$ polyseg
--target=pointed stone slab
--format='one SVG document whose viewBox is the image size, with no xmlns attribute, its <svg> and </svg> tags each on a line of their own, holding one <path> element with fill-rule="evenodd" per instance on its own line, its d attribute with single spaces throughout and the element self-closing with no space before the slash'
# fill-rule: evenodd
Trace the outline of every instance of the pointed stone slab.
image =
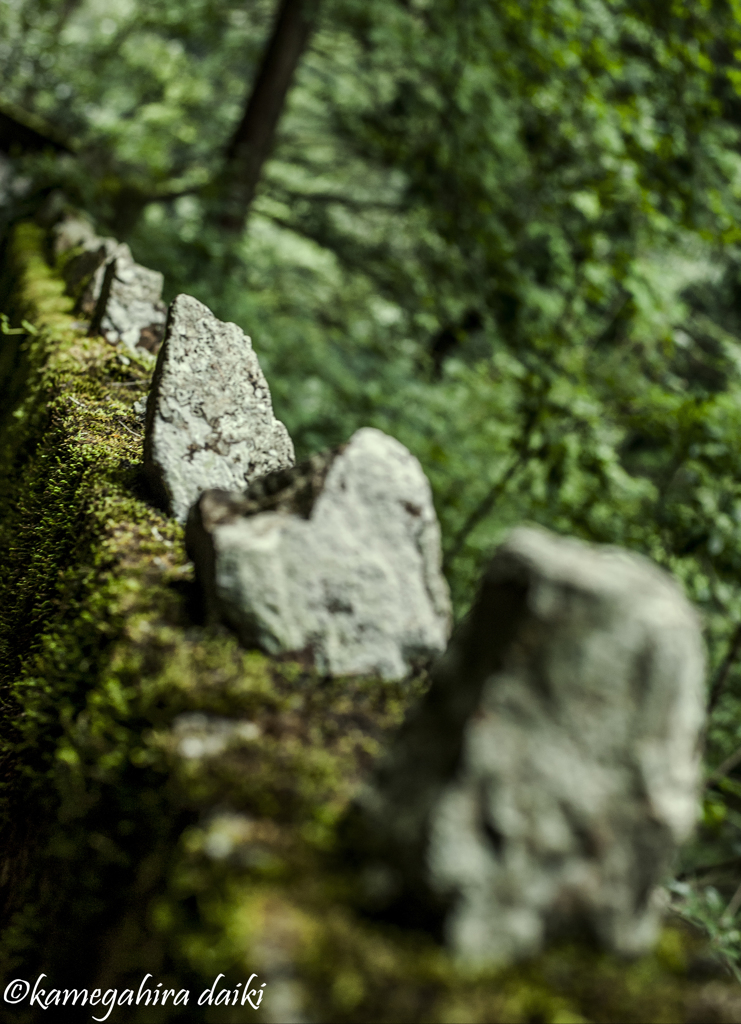
<svg viewBox="0 0 741 1024">
<path fill-rule="evenodd" d="M 244 495 L 208 490 L 192 508 L 185 538 L 210 610 L 234 627 L 246 645 L 260 647 L 271 653 L 294 653 L 309 656 L 320 671 L 333 675 L 376 675 L 390 680 L 405 677 L 420 660 L 428 661 L 443 651 L 451 625 L 449 591 L 441 571 L 440 532 L 429 484 L 419 463 L 402 444 L 378 430 L 364 427 L 338 450 L 313 457 L 301 466 L 257 480 Z"/>
<path fill-rule="evenodd" d="M 206 488 L 243 489 L 252 479 L 295 463 L 293 444 L 284 425 L 274 417 L 269 389 L 249 339 L 236 324 L 220 322 L 206 306 L 188 295 L 178 295 L 170 307 L 164 341 L 160 350 L 147 406 L 144 453 L 145 471 L 155 498 L 180 522 L 185 522 L 190 506 Z"/>
<path fill-rule="evenodd" d="M 444 934 L 450 946 L 469 963 L 494 964 L 536 954 L 549 939 L 587 934 L 612 951 L 628 954 L 644 951 L 656 938 L 661 908 L 660 891 L 677 845 L 688 837 L 699 811 L 700 734 L 704 718 L 704 652 L 697 615 L 672 578 L 646 559 L 615 548 L 602 548 L 531 528 L 518 528 L 497 551 L 484 576 L 478 598 L 434 672 L 432 685 L 413 719 L 398 736 L 389 758 L 346 821 L 347 842 L 355 860 L 365 865 L 361 877 L 368 908 L 419 923 Z"/>
<path fill-rule="evenodd" d="M 91 319 L 91 333 L 104 335 L 111 344 L 123 343 L 130 351 L 156 353 L 163 338 L 167 309 L 161 298 L 164 279 L 162 274 L 137 264 L 134 260 L 128 245 L 111 238 L 98 237 L 88 221 L 72 216 L 63 220 L 54 228 L 53 241 L 55 254 L 60 255 L 74 248 L 82 250 L 66 262 L 63 271 L 68 293 L 75 298 L 78 312 Z"/>
<path fill-rule="evenodd" d="M 97 283 L 97 299 L 92 324 L 112 343 L 122 342 L 131 351 L 144 350 L 154 354 L 159 349 L 164 333 L 167 309 L 161 298 L 164 281 L 163 275 L 140 265 L 135 262 L 127 245 L 121 244 L 107 264 L 95 273 L 101 278 Z"/>
</svg>

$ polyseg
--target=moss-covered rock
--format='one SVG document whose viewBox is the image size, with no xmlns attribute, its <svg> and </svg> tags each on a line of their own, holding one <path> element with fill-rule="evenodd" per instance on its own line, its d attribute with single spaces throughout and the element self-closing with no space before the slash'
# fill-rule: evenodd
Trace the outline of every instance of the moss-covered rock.
<svg viewBox="0 0 741 1024">
<path fill-rule="evenodd" d="M 310 667 L 243 651 L 229 632 L 203 624 L 180 527 L 149 504 L 142 481 L 142 426 L 131 405 L 147 391 L 151 363 L 121 353 L 74 320 L 60 271 L 46 263 L 44 231 L 26 222 L 8 236 L 2 257 L 0 370 L 6 399 L 0 415 L 0 546 L 3 568 L 0 584 L 0 808 L 3 920 L 0 990 L 13 979 L 33 981 L 44 971 L 43 989 L 117 989 L 119 1002 L 107 1019 L 137 1021 L 321 1020 L 326 1021 L 741 1021 L 741 991 L 710 960 L 707 940 L 676 925 L 666 928 L 657 954 L 628 964 L 606 956 L 584 943 L 553 949 L 535 962 L 502 972 L 468 972 L 426 935 L 363 919 L 353 905 L 353 873 L 334 853 L 335 830 L 353 792 L 426 684 L 424 675 L 403 684 L 319 678 Z M 214 991 L 235 995 L 254 973 L 267 994 L 261 1006 L 197 1006 L 198 995 L 223 974 Z M 0 1018 L 20 1022 L 48 1018 L 26 998 L 13 1007 L 1 1002 Z M 166 1004 L 129 1006 L 145 976 L 153 993 L 174 989 Z M 75 1009 L 81 1020 L 106 1015 L 105 1005 Z M 172 1003 L 179 990 L 189 991 L 189 1002 Z"/>
</svg>

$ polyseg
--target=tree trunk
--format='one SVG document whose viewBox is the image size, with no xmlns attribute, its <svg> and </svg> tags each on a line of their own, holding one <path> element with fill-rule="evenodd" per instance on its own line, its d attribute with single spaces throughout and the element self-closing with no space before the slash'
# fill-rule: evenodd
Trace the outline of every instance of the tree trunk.
<svg viewBox="0 0 741 1024">
<path fill-rule="evenodd" d="M 276 129 L 295 70 L 311 36 L 316 6 L 311 0 L 281 0 L 273 30 L 243 116 L 226 150 L 224 167 L 219 185 L 215 219 L 221 227 L 233 232 L 241 232 L 244 228 L 263 166 L 271 150 Z"/>
</svg>

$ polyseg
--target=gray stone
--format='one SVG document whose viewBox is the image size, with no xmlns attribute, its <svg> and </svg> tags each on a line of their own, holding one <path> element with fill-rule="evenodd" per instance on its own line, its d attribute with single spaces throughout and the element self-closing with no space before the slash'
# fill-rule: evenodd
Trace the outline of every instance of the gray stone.
<svg viewBox="0 0 741 1024">
<path fill-rule="evenodd" d="M 69 214 L 58 221 L 51 230 L 53 254 L 58 258 L 74 250 L 79 250 L 65 261 L 62 272 L 68 294 L 77 299 L 77 311 L 89 317 L 93 316 L 99 298 L 107 264 L 119 254 L 130 254 L 129 249 L 112 238 L 99 236 L 88 219 L 77 214 Z"/>
<path fill-rule="evenodd" d="M 91 333 L 102 333 L 111 344 L 121 343 L 131 351 L 156 353 L 162 340 L 166 316 L 166 307 L 161 298 L 164 279 L 162 274 L 135 263 L 128 245 L 112 239 L 97 236 L 88 221 L 77 216 L 64 218 L 53 230 L 53 249 L 57 257 L 73 249 L 81 250 L 64 264 L 63 273 L 68 293 L 77 299 L 76 311 L 91 319 Z"/>
<path fill-rule="evenodd" d="M 146 414 L 147 398 L 143 397 L 132 403 L 132 411 L 134 416 L 144 424 L 146 420 Z"/>
<path fill-rule="evenodd" d="M 71 250 L 81 247 L 85 250 L 96 248 L 101 240 L 97 235 L 91 222 L 82 216 L 76 214 L 63 217 L 51 230 L 52 248 L 55 258 Z"/>
<path fill-rule="evenodd" d="M 179 522 L 185 522 L 190 506 L 206 488 L 242 489 L 255 477 L 294 464 L 293 444 L 284 425 L 274 417 L 269 389 L 250 341 L 236 324 L 220 322 L 205 305 L 186 295 L 179 295 L 170 306 L 165 337 L 158 358 L 147 406 L 144 454 L 145 470 L 156 498 Z"/>
<path fill-rule="evenodd" d="M 434 672 L 431 689 L 399 737 L 373 783 L 359 797 L 346 822 L 346 843 L 365 866 L 361 874 L 363 898 L 377 911 L 440 929 L 450 946 L 471 963 L 500 963 L 538 952 L 551 937 L 587 934 L 610 950 L 633 955 L 654 942 L 660 917 L 660 888 L 677 844 L 690 834 L 698 809 L 700 733 L 704 715 L 704 654 L 697 617 L 673 579 L 646 559 L 614 548 L 600 548 L 535 529 L 518 528 L 497 551 L 485 575 L 476 601 Z"/>
<path fill-rule="evenodd" d="M 94 236 L 81 240 L 74 248 L 82 250 L 65 262 L 62 272 L 66 285 L 67 292 L 77 300 L 75 310 L 88 318 L 93 318 L 97 307 L 106 268 L 119 249 L 119 244 L 112 239 Z"/>
<path fill-rule="evenodd" d="M 104 259 L 95 271 L 83 297 L 82 308 L 85 313 L 93 306 L 91 330 L 102 333 L 111 344 L 123 343 L 130 351 L 143 350 L 153 354 L 158 350 L 163 338 L 167 311 L 161 297 L 164 280 L 162 273 L 143 267 L 135 262 L 127 245 L 123 244 L 108 245 L 109 240 L 105 240 L 107 250 Z"/>
<path fill-rule="evenodd" d="M 211 610 L 233 626 L 247 646 L 258 646 L 271 653 L 306 652 L 322 672 L 335 675 L 377 675 L 390 680 L 405 677 L 418 660 L 428 660 L 443 651 L 451 628 L 448 588 L 440 569 L 440 532 L 429 484 L 417 460 L 399 442 L 377 430 L 364 427 L 337 451 L 312 459 L 293 470 L 276 473 L 254 483 L 244 495 L 215 491 L 206 492 L 192 510 L 185 537 Z"/>
</svg>

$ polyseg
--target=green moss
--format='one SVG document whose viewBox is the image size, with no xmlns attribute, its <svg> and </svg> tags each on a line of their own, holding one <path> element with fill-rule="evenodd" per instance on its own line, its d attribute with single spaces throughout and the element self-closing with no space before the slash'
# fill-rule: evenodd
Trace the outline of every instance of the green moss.
<svg viewBox="0 0 741 1024">
<path fill-rule="evenodd" d="M 552 950 L 536 962 L 503 972 L 470 973 L 457 964 L 427 936 L 370 923 L 352 909 L 352 871 L 338 868 L 332 856 L 336 823 L 383 748 L 384 738 L 424 689 L 425 679 L 392 686 L 372 680 L 326 680 L 301 665 L 242 650 L 229 632 L 200 624 L 182 530 L 148 503 L 141 475 L 142 429 L 130 406 L 148 387 L 150 369 L 145 362 L 122 363 L 115 349 L 74 321 L 59 275 L 45 263 L 42 231 L 28 224 L 17 227 L 6 248 L 1 292 L 5 311 L 14 324 L 29 320 L 38 333 L 4 336 L 0 360 L 12 399 L 2 426 L 0 537 L 5 562 L 0 587 L 0 818 L 5 929 L 0 944 L 1 976 L 32 978 L 44 970 L 51 986 L 136 987 L 147 972 L 165 986 L 198 992 L 221 973 L 235 986 L 256 970 L 289 1004 L 294 995 L 315 1019 L 331 1021 L 684 1021 L 705 990 L 688 969 L 704 949 L 698 936 L 668 928 L 657 954 L 629 965 L 579 945 Z M 114 1020 L 245 1020 L 246 1009 L 186 1008 L 116 1008 Z M 43 1017 L 19 1005 L 12 1018 L 19 1022 Z M 201 715 L 216 722 L 217 732 L 205 733 Z"/>
</svg>

